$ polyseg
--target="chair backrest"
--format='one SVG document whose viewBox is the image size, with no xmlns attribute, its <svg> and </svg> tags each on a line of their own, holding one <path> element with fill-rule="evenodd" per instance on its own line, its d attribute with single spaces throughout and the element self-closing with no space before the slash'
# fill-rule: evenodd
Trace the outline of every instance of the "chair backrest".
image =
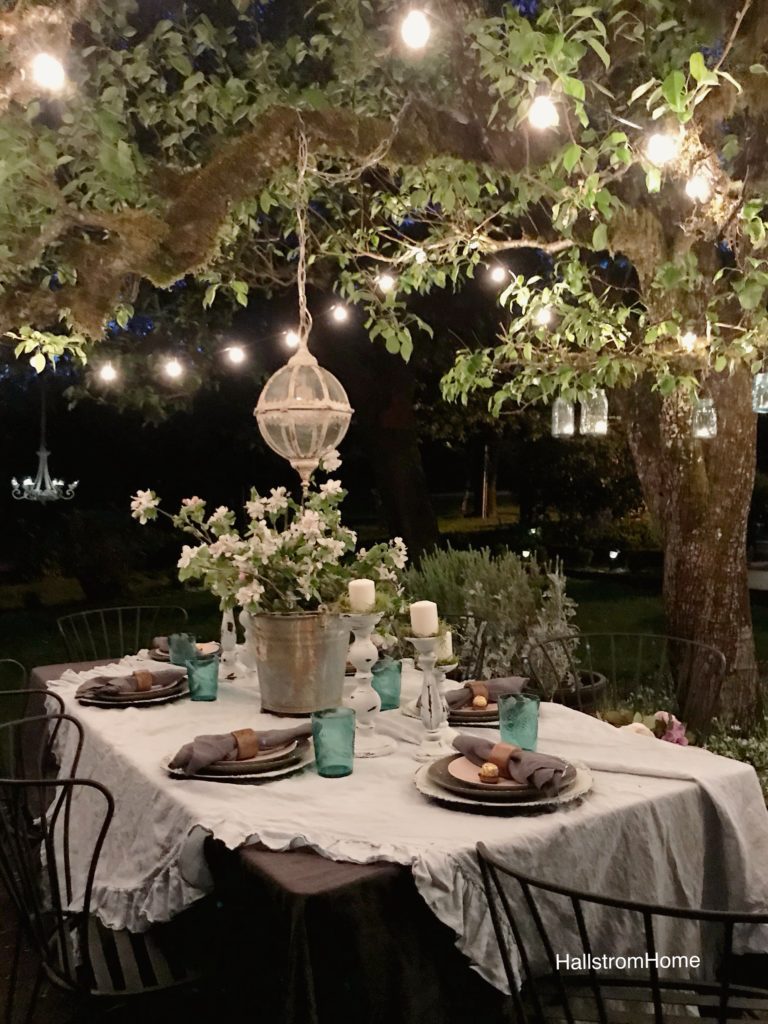
<svg viewBox="0 0 768 1024">
<path fill-rule="evenodd" d="M 149 646 L 154 636 L 186 631 L 188 616 L 184 608 L 176 606 L 126 606 L 73 613 L 57 620 L 58 627 L 66 645 L 69 658 L 73 661 L 93 661 L 108 658 L 118 658 Z"/>
<path fill-rule="evenodd" d="M 452 643 L 458 666 L 455 674 L 462 680 L 479 679 L 483 678 L 483 666 L 486 648 L 486 633 L 487 623 L 470 615 L 454 616 L 449 616 L 444 617 L 452 632 Z"/>
<path fill-rule="evenodd" d="M 596 706 L 618 707 L 632 696 L 656 710 L 668 710 L 671 703 L 684 710 L 695 679 L 699 731 L 714 716 L 726 671 L 726 661 L 722 652 L 713 646 L 685 639 L 655 634 L 629 633 L 575 633 L 534 644 L 526 655 L 526 672 L 545 698 L 566 703 L 584 710 L 594 710 Z"/>
<path fill-rule="evenodd" d="M 502 863 L 480 842 L 477 851 L 487 899 L 518 1022 L 558 1020 L 573 1024 L 578 1020 L 623 1021 L 641 1020 L 663 1024 L 677 1013 L 691 1015 L 687 1007 L 699 1008 L 702 1016 L 720 1023 L 756 1014 L 764 1020 L 768 1014 L 768 988 L 747 987 L 736 982 L 733 952 L 741 930 L 746 934 L 757 925 L 768 925 L 768 915 L 658 906 L 579 891 L 531 878 Z M 606 936 L 613 937 L 614 948 L 605 948 Z"/>
<path fill-rule="evenodd" d="M 18 911 L 30 941 L 47 974 L 62 985 L 75 991 L 89 987 L 77 971 L 78 960 L 90 964 L 90 930 L 88 926 L 94 879 L 102 847 L 114 813 L 114 801 L 108 790 L 97 781 L 75 778 L 39 779 L 0 777 L 0 874 Z M 91 834 L 77 833 L 77 864 L 72 855 L 72 806 L 75 801 L 91 800 L 99 802 L 92 816 L 95 826 Z M 79 723 L 69 716 L 49 716 L 52 721 L 60 719 L 60 724 L 78 728 Z M 11 732 L 23 729 L 29 719 L 0 727 Z M 35 807 L 46 808 L 35 816 Z"/>
<path fill-rule="evenodd" d="M 65 702 L 58 693 L 25 687 L 18 689 L 0 689 L 0 725 L 25 719 L 34 719 L 34 723 L 26 727 L 23 748 L 15 749 L 12 744 L 12 734 L 7 731 L 0 733 L 0 776 L 29 777 L 42 777 L 53 762 L 53 749 L 58 729 L 56 725 L 50 728 L 45 709 L 46 698 L 50 698 L 56 705 L 56 713 L 63 715 L 65 711 Z"/>
</svg>

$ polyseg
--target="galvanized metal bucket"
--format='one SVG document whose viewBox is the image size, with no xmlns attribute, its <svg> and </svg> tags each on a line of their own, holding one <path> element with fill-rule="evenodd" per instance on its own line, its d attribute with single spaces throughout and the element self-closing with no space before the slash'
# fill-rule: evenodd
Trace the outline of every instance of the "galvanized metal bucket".
<svg viewBox="0 0 768 1024">
<path fill-rule="evenodd" d="M 251 654 L 257 666 L 263 710 L 286 715 L 308 713 L 341 705 L 350 632 L 339 616 L 319 613 L 273 614 L 253 616 L 250 634 Z"/>
</svg>

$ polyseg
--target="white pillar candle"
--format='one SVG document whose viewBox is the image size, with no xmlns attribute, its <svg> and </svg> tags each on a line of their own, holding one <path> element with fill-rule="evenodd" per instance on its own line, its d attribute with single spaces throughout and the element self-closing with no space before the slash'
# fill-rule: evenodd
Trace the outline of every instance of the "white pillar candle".
<svg viewBox="0 0 768 1024">
<path fill-rule="evenodd" d="M 440 661 L 447 661 L 453 657 L 452 633 L 449 629 L 442 637 L 437 652 L 437 659 Z"/>
<path fill-rule="evenodd" d="M 368 613 L 372 611 L 375 605 L 376 597 L 374 581 L 369 579 L 356 579 L 349 582 L 348 589 L 350 609 L 352 613 Z"/>
<path fill-rule="evenodd" d="M 424 600 L 410 604 L 410 614 L 411 626 L 414 636 L 419 637 L 435 636 L 439 629 L 437 605 L 433 602 Z"/>
</svg>

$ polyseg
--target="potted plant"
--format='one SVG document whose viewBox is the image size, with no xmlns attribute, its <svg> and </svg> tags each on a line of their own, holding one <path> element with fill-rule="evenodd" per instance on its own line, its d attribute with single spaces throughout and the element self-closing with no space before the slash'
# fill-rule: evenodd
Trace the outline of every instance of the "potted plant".
<svg viewBox="0 0 768 1024">
<path fill-rule="evenodd" d="M 346 493 L 337 479 L 312 486 L 298 502 L 282 487 L 274 488 L 267 498 L 253 490 L 245 506 L 246 526 L 238 531 L 235 513 L 222 505 L 209 515 L 204 501 L 197 497 L 185 498 L 177 515 L 169 517 L 176 526 L 196 539 L 196 545 L 184 545 L 178 564 L 180 580 L 198 580 L 219 599 L 222 611 L 241 605 L 251 616 L 251 652 L 258 671 L 263 709 L 280 714 L 304 714 L 341 703 L 349 633 L 340 616 L 350 579 L 362 577 L 374 579 L 380 591 L 398 592 L 398 573 L 404 568 L 408 554 L 401 539 L 355 552 L 357 534 L 342 524 L 339 507 Z M 142 524 L 157 517 L 160 510 L 156 493 L 142 490 L 132 499 L 132 513 Z"/>
</svg>

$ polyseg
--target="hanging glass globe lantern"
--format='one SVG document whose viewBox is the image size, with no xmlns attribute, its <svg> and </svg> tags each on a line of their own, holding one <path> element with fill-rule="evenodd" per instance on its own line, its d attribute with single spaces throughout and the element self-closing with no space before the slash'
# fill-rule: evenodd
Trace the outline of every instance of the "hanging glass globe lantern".
<svg viewBox="0 0 768 1024">
<path fill-rule="evenodd" d="M 601 389 L 596 389 L 585 396 L 581 401 L 580 431 L 582 435 L 597 436 L 603 436 L 607 434 L 608 426 L 608 402 L 606 392 Z"/>
<path fill-rule="evenodd" d="M 713 400 L 709 398 L 699 398 L 693 408 L 691 427 L 693 437 L 701 439 L 710 439 L 717 436 L 717 416 Z"/>
<path fill-rule="evenodd" d="M 768 413 L 768 372 L 760 372 L 755 375 L 753 379 L 752 392 L 752 407 L 754 412 L 761 414 Z"/>
<path fill-rule="evenodd" d="M 552 413 L 551 432 L 553 437 L 570 437 L 574 435 L 575 431 L 575 409 L 574 404 L 561 397 L 559 397 L 554 400 L 552 408 Z"/>
<path fill-rule="evenodd" d="M 261 434 L 271 449 L 287 460 L 298 473 L 305 489 L 324 455 L 337 447 L 346 434 L 353 411 L 343 386 L 334 375 L 319 365 L 316 358 L 309 352 L 304 339 L 299 348 L 286 365 L 270 377 L 262 391 L 254 411 Z"/>
</svg>

